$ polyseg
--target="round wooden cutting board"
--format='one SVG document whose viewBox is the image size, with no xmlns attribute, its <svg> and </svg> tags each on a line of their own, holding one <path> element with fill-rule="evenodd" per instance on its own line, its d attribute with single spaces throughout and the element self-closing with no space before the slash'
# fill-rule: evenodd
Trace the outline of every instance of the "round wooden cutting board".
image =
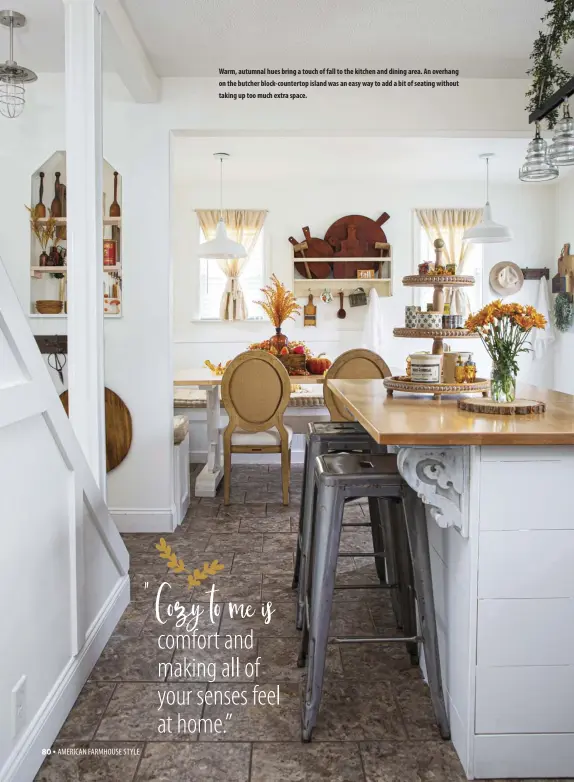
<svg viewBox="0 0 574 782">
<path fill-rule="evenodd" d="M 477 399 L 462 399 L 458 401 L 458 408 L 465 411 L 487 414 L 510 415 L 519 415 L 540 414 L 545 412 L 546 408 L 545 404 L 534 400 L 522 399 L 515 399 L 514 402 L 504 403 L 497 402 L 491 398 Z"/>
<path fill-rule="evenodd" d="M 108 473 L 116 468 L 126 457 L 130 449 L 132 441 L 132 421 L 130 411 L 120 397 L 106 386 L 105 391 L 106 448 L 106 469 Z M 68 407 L 68 390 L 59 395 L 67 415 L 69 414 Z"/>
</svg>

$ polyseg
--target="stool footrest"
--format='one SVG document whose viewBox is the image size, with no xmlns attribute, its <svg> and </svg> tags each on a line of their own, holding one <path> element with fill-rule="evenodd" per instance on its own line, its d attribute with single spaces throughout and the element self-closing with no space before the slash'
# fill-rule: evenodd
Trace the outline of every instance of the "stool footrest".
<svg viewBox="0 0 574 782">
<path fill-rule="evenodd" d="M 356 589 L 394 589 L 398 588 L 397 584 L 380 583 L 376 584 L 372 583 L 365 583 L 367 584 L 347 585 L 335 586 L 334 588 L 335 590 Z"/>
<path fill-rule="evenodd" d="M 327 640 L 329 645 L 337 644 L 356 643 L 400 643 L 411 642 L 415 643 L 422 642 L 422 637 L 418 636 L 398 637 L 366 637 L 343 636 L 339 637 L 331 637 Z"/>
</svg>

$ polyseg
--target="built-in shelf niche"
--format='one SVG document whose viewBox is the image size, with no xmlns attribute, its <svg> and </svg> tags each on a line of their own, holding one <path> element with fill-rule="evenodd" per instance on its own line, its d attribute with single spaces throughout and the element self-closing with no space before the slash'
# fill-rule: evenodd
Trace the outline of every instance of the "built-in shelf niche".
<svg viewBox="0 0 574 782">
<path fill-rule="evenodd" d="M 105 159 L 103 165 L 103 233 L 104 243 L 112 241 L 113 245 L 106 246 L 115 250 L 115 262 L 104 253 L 104 316 L 109 317 L 122 317 L 122 248 L 121 233 L 122 220 L 121 216 L 110 216 L 110 207 L 114 200 L 114 187 L 117 180 L 117 202 L 120 207 L 120 215 L 123 210 L 121 175 L 114 176 L 115 170 Z M 65 318 L 67 311 L 66 277 L 67 273 L 67 257 L 58 266 L 41 265 L 42 246 L 30 225 L 31 242 L 30 247 L 30 316 L 38 318 Z M 49 244 L 45 252 L 49 254 L 52 245 L 67 250 L 66 227 L 67 223 L 66 210 L 67 201 L 66 182 L 66 152 L 57 150 L 31 176 L 31 196 L 30 205 L 34 209 L 38 203 L 42 172 L 44 189 L 42 201 L 46 209 L 46 217 L 38 219 L 41 224 L 47 222 L 51 214 L 51 206 L 55 195 L 56 173 L 60 173 L 59 182 L 63 186 L 60 191 L 62 215 L 56 218 L 56 237 Z M 38 311 L 36 302 L 43 301 L 62 301 L 61 312 L 48 314 Z"/>
</svg>

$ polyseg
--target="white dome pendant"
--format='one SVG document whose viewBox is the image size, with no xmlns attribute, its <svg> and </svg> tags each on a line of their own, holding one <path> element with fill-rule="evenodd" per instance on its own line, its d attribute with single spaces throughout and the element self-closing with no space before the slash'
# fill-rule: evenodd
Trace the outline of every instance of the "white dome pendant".
<svg viewBox="0 0 574 782">
<path fill-rule="evenodd" d="M 484 159 L 486 163 L 486 203 L 484 208 L 482 221 L 477 225 L 464 232 L 463 240 L 476 244 L 499 243 L 513 240 L 513 233 L 509 228 L 492 220 L 491 207 L 489 201 L 489 159 L 495 155 L 492 153 L 485 153 L 480 155 L 480 159 Z"/>
<path fill-rule="evenodd" d="M 199 257 L 207 259 L 224 260 L 247 257 L 247 253 L 243 245 L 234 241 L 228 237 L 225 224 L 223 220 L 222 176 L 223 166 L 223 161 L 229 157 L 229 153 L 215 153 L 214 156 L 220 160 L 220 213 L 219 220 L 217 225 L 215 238 L 200 244 L 199 253 Z"/>
</svg>

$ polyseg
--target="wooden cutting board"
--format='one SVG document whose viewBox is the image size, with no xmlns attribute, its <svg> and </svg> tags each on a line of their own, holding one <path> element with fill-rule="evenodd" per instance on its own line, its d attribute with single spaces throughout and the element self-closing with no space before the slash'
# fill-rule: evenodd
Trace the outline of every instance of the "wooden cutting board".
<svg viewBox="0 0 574 782">
<path fill-rule="evenodd" d="M 130 449 L 132 441 L 132 420 L 129 410 L 121 398 L 114 392 L 106 387 L 105 392 L 106 445 L 106 469 L 108 473 L 116 468 L 126 457 Z M 68 390 L 59 395 L 67 415 L 68 413 Z"/>
<path fill-rule="evenodd" d="M 309 294 L 308 300 L 308 304 L 304 306 L 304 326 L 316 326 L 316 314 L 317 308 L 313 302 L 313 295 Z"/>
</svg>

